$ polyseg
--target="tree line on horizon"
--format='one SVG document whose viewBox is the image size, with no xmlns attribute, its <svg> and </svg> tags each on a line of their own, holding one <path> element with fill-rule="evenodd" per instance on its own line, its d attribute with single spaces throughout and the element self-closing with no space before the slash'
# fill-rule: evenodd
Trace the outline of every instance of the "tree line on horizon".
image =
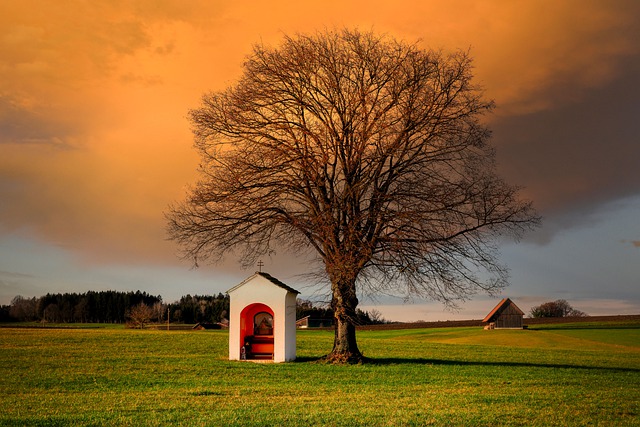
<svg viewBox="0 0 640 427">
<path fill-rule="evenodd" d="M 146 320 L 159 323 L 166 322 L 169 315 L 169 322 L 186 324 L 207 323 L 218 323 L 228 318 L 229 308 L 229 296 L 221 293 L 214 295 L 193 295 L 187 294 L 174 303 L 164 304 L 161 296 L 151 295 L 145 292 L 89 291 L 84 293 L 49 293 L 43 296 L 27 298 L 19 295 L 13 298 L 10 304 L 0 306 L 0 322 L 86 323 L 126 323 L 132 320 L 137 307 L 142 306 L 146 307 L 145 314 Z M 323 305 L 315 304 L 310 301 L 299 299 L 296 305 L 296 319 L 310 316 L 314 318 L 333 319 L 334 314 L 332 309 Z M 364 325 L 388 323 L 376 309 L 366 311 L 357 309 L 358 324 Z"/>
<path fill-rule="evenodd" d="M 220 293 L 216 296 L 202 295 L 188 295 L 181 297 L 179 301 L 168 304 L 164 303 L 161 296 L 156 296 L 140 291 L 132 292 L 110 291 L 90 291 L 83 293 L 49 293 L 44 296 L 27 298 L 19 295 L 13 298 L 10 304 L 0 306 L 0 321 L 7 322 L 17 321 L 22 322 L 77 323 L 126 323 L 130 318 L 131 310 L 141 304 L 149 308 L 151 312 L 151 320 L 157 322 L 166 322 L 168 314 L 171 322 L 184 323 L 217 322 L 227 315 L 229 306 L 228 297 Z"/>
</svg>

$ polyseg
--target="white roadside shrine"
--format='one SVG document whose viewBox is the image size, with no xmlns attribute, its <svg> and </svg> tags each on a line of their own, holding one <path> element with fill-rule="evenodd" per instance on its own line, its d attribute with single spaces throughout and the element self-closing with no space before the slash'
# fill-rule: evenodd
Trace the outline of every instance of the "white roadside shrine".
<svg viewBox="0 0 640 427">
<path fill-rule="evenodd" d="M 292 361 L 296 358 L 296 299 L 299 292 L 264 272 L 257 272 L 226 292 L 230 298 L 229 329 L 229 360 L 245 360 L 283 362 Z"/>
</svg>

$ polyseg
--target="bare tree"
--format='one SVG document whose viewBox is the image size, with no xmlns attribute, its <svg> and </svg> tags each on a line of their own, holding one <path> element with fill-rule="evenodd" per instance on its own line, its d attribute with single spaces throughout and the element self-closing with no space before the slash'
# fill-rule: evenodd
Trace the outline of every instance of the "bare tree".
<svg viewBox="0 0 640 427">
<path fill-rule="evenodd" d="M 167 308 L 167 306 L 160 301 L 158 301 L 153 305 L 152 310 L 153 314 L 152 316 L 152 320 L 156 320 L 158 323 L 163 322 L 164 318 Z"/>
<path fill-rule="evenodd" d="M 43 322 L 60 322 L 61 318 L 61 312 L 59 306 L 56 304 L 50 304 L 44 309 L 43 314 Z"/>
<path fill-rule="evenodd" d="M 321 263 L 331 291 L 331 302 L 336 322 L 334 345 L 329 359 L 335 361 L 358 361 L 363 359 L 357 345 L 354 322 L 359 292 L 392 292 L 431 298 L 449 304 L 480 291 L 495 292 L 507 285 L 507 269 L 497 261 L 497 239 L 504 234 L 516 238 L 539 221 L 529 202 L 518 200 L 517 189 L 504 183 L 495 173 L 494 152 L 487 144 L 490 132 L 480 121 L 482 115 L 492 109 L 493 103 L 482 99 L 482 91 L 472 83 L 471 60 L 467 52 L 444 53 L 429 51 L 389 38 L 347 29 L 286 38 L 278 49 L 257 45 L 244 64 L 244 73 L 237 84 L 223 91 L 204 95 L 201 107 L 190 112 L 197 149 L 201 155 L 201 179 L 182 204 L 172 206 L 167 214 L 170 235 L 196 265 L 203 259 L 218 260 L 232 249 L 246 266 L 254 264 L 258 257 L 282 245 L 299 252 L 309 248 Z"/>
<path fill-rule="evenodd" d="M 380 324 L 387 323 L 386 319 L 385 319 L 380 311 L 376 309 L 372 309 L 367 312 L 367 313 L 373 324 Z"/>
<path fill-rule="evenodd" d="M 149 323 L 153 317 L 154 313 L 152 308 L 142 302 L 137 305 L 130 308 L 128 315 L 129 321 L 129 325 L 134 328 L 144 329 L 145 325 Z"/>
<path fill-rule="evenodd" d="M 37 301 L 35 297 L 29 298 L 22 297 L 21 295 L 18 295 L 12 299 L 9 311 L 10 316 L 21 321 L 31 321 L 37 319 Z"/>
</svg>

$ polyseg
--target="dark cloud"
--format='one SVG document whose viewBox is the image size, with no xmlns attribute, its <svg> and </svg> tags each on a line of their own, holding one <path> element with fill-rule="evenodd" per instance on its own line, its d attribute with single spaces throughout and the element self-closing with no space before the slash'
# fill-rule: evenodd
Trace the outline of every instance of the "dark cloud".
<svg viewBox="0 0 640 427">
<path fill-rule="evenodd" d="M 44 143 L 62 147 L 66 146 L 65 141 L 69 135 L 74 134 L 74 125 L 67 120 L 52 115 L 48 115 L 36 108 L 29 106 L 29 103 L 8 95 L 0 96 L 0 144 L 7 143 Z"/>
<path fill-rule="evenodd" d="M 588 219 L 590 214 L 601 205 L 640 193 L 640 169 L 637 164 L 640 157 L 640 123 L 640 85 L 636 84 L 640 70 L 640 56 L 628 60 L 617 78 L 606 85 L 582 95 L 572 102 L 565 102 L 561 106 L 525 115 L 500 118 L 493 123 L 494 142 L 498 148 L 500 169 L 509 181 L 525 186 L 524 194 L 532 199 L 547 221 L 545 228 L 549 238 L 558 229 L 577 225 Z M 546 95 L 562 98 L 563 86 L 557 83 Z"/>
</svg>

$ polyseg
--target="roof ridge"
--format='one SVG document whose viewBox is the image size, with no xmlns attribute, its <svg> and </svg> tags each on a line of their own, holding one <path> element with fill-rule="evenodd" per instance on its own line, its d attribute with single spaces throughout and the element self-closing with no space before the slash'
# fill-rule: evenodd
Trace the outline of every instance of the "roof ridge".
<svg viewBox="0 0 640 427">
<path fill-rule="evenodd" d="M 510 298 L 506 297 L 505 297 L 498 303 L 488 315 L 484 318 L 482 322 L 485 323 L 485 322 L 489 322 L 491 319 L 497 312 L 502 310 L 505 305 L 506 307 L 507 303 L 509 303 L 513 305 L 517 310 L 521 312 L 522 316 L 524 313 Z"/>
<path fill-rule="evenodd" d="M 250 276 L 237 285 L 226 291 L 227 294 L 233 291 L 242 286 L 255 277 L 259 276 L 267 280 L 273 284 L 288 291 L 296 294 L 300 294 L 300 292 L 289 286 L 284 283 L 271 275 L 265 272 L 261 272 L 259 271 Z"/>
<path fill-rule="evenodd" d="M 276 285 L 294 293 L 299 294 L 300 292 L 287 285 L 278 279 L 269 274 L 265 272 L 256 272 L 256 274 L 262 276 Z"/>
</svg>

